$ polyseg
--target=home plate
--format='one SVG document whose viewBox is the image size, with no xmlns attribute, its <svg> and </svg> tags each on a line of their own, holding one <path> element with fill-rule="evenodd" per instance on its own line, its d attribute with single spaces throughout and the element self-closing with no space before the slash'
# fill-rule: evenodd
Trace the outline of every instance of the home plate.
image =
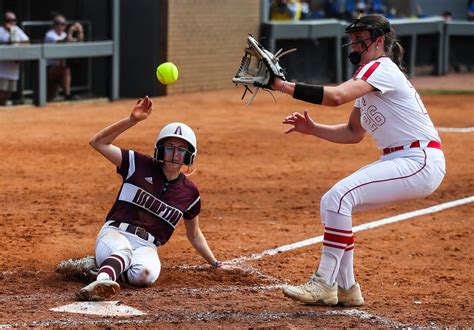
<svg viewBox="0 0 474 330">
<path fill-rule="evenodd" d="M 59 307 L 50 309 L 51 311 L 62 312 L 85 314 L 97 315 L 102 316 L 132 316 L 145 315 L 146 313 L 132 307 L 124 305 L 118 301 L 101 301 L 99 302 L 77 302 Z"/>
</svg>

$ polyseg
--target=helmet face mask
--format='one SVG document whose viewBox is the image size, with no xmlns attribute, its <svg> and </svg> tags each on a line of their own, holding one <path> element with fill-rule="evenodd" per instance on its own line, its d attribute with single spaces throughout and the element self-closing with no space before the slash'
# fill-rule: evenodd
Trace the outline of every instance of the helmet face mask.
<svg viewBox="0 0 474 330">
<path fill-rule="evenodd" d="M 167 124 L 160 132 L 155 145 L 154 158 L 159 162 L 168 162 L 191 166 L 197 153 L 197 142 L 196 137 L 192 129 L 188 125 L 178 122 Z M 187 148 L 166 144 L 166 138 L 177 138 L 187 142 Z M 182 163 L 175 160 L 175 155 L 181 156 L 180 153 L 184 157 L 177 157 L 184 160 Z"/>
<path fill-rule="evenodd" d="M 382 29 L 373 24 L 366 22 L 368 19 L 371 20 L 371 15 L 367 15 L 357 19 L 351 24 L 345 28 L 345 33 L 349 34 L 364 31 L 368 31 L 370 35 L 370 38 L 364 40 L 358 40 L 355 42 L 351 42 L 342 46 L 344 47 L 352 45 L 355 43 L 360 43 L 364 46 L 364 50 L 362 52 L 352 51 L 349 55 L 349 59 L 352 64 L 355 65 L 359 64 L 361 60 L 362 54 L 376 41 L 378 37 L 382 36 L 386 33 L 390 33 L 391 29 L 390 23 Z M 365 44 L 365 40 L 369 40 L 370 39 L 371 43 L 369 45 Z"/>
</svg>

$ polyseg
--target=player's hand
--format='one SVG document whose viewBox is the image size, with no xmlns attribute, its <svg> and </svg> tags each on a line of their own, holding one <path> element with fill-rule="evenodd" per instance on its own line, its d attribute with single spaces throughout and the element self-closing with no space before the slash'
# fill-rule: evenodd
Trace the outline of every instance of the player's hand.
<svg viewBox="0 0 474 330">
<path fill-rule="evenodd" d="M 136 104 L 133 108 L 131 113 L 130 118 L 132 121 L 137 122 L 147 119 L 148 117 L 151 113 L 153 109 L 153 105 L 151 99 L 147 96 L 145 96 L 145 97 L 138 100 Z"/>
<path fill-rule="evenodd" d="M 243 265 L 235 263 L 229 263 L 225 262 L 220 264 L 219 265 L 219 266 L 215 268 L 215 271 L 219 273 L 223 273 L 238 274 L 247 273 L 249 272 L 247 268 L 249 268 Z"/>
<path fill-rule="evenodd" d="M 293 113 L 293 114 L 288 116 L 284 119 L 282 123 L 292 125 L 294 126 L 289 129 L 284 133 L 287 134 L 293 132 L 299 132 L 305 134 L 312 135 L 314 131 L 316 124 L 308 114 L 308 110 L 304 110 L 304 116 L 297 112 Z"/>
</svg>

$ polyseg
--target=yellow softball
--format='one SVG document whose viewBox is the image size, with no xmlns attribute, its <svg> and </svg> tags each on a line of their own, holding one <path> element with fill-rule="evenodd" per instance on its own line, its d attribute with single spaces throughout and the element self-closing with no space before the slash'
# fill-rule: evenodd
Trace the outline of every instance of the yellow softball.
<svg viewBox="0 0 474 330">
<path fill-rule="evenodd" d="M 156 75 L 158 80 L 163 84 L 170 84 L 175 82 L 178 78 L 178 70 L 176 66 L 172 63 L 170 62 L 166 62 L 159 65 L 156 70 Z"/>
</svg>

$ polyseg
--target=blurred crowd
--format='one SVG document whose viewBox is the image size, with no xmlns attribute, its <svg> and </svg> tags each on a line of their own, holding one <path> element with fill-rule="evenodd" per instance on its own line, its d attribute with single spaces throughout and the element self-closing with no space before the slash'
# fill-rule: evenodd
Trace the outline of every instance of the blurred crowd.
<svg viewBox="0 0 474 330">
<path fill-rule="evenodd" d="M 57 97 L 60 91 L 64 100 L 77 100 L 77 96 L 71 93 L 71 71 L 65 59 L 50 59 L 47 63 L 47 100 L 51 101 Z M 83 41 L 84 37 L 83 27 L 80 23 L 76 22 L 69 24 L 64 15 L 56 13 L 52 18 L 50 27 L 45 34 L 42 42 L 47 43 L 55 43 L 78 42 Z M 0 61 L 0 106 L 4 106 L 19 99 L 14 97 L 18 90 L 18 83 L 20 76 L 20 61 L 11 60 L 9 61 Z M 0 27 L 0 45 L 15 45 L 30 44 L 30 39 L 26 33 L 19 27 L 15 13 L 11 11 L 6 11 L 3 16 L 3 21 Z"/>
<path fill-rule="evenodd" d="M 395 1 L 373 0 L 268 0 L 270 3 L 270 20 L 275 21 L 288 21 L 311 20 L 325 18 L 333 18 L 351 21 L 358 17 L 360 13 L 369 14 L 375 13 L 382 14 L 388 18 L 402 18 L 407 17 L 407 14 L 401 13 L 397 9 Z M 474 0 L 468 0 L 466 19 L 474 21 Z M 416 14 L 410 18 L 421 18 L 426 17 L 421 6 L 416 5 Z M 448 9 L 438 14 L 443 16 L 448 21 L 452 18 L 452 14 Z"/>
</svg>

